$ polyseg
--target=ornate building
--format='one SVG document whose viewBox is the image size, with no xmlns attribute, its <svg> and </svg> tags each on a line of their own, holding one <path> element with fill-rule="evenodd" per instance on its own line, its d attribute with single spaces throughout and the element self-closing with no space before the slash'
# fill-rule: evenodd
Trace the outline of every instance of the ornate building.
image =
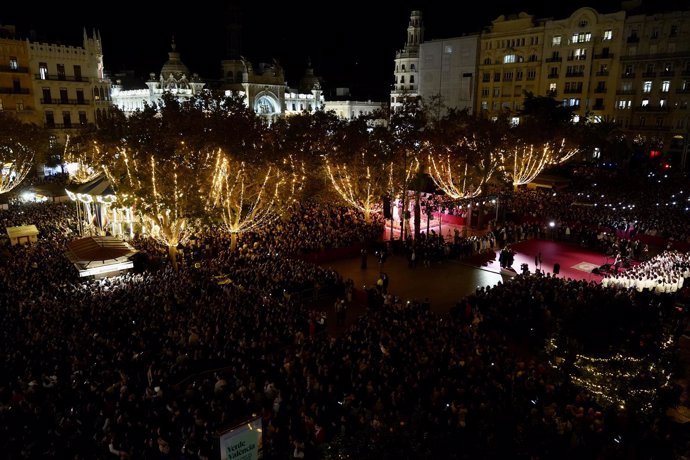
<svg viewBox="0 0 690 460">
<path fill-rule="evenodd" d="M 100 35 L 95 30 L 90 38 L 84 29 L 82 47 L 69 46 L 44 43 L 28 42 L 29 71 L 33 78 L 33 104 L 37 112 L 36 118 L 42 121 L 45 127 L 51 131 L 59 142 L 64 142 L 67 136 L 88 125 L 97 124 L 99 119 L 107 116 L 111 106 L 110 91 L 110 81 L 105 77 L 102 45 Z"/>
<path fill-rule="evenodd" d="M 189 99 L 203 91 L 205 84 L 197 74 L 191 74 L 188 68 L 181 60 L 180 53 L 176 51 L 176 45 L 173 37 L 171 45 L 171 50 L 168 54 L 168 59 L 163 65 L 158 75 L 151 73 L 146 84 L 147 89 L 123 89 L 122 81 L 118 80 L 112 87 L 112 96 L 113 104 L 122 110 L 126 115 L 130 115 L 133 111 L 141 110 L 147 105 L 158 104 L 164 92 L 169 92 L 174 94 L 181 100 Z"/>
<path fill-rule="evenodd" d="M 424 28 L 421 11 L 412 11 L 407 30 L 407 39 L 404 48 L 396 53 L 395 62 L 393 91 L 391 92 L 390 103 L 391 111 L 401 107 L 403 99 L 408 97 L 415 98 L 418 94 L 418 71 L 420 64 L 419 53 L 420 55 L 420 46 L 424 39 Z"/>
</svg>

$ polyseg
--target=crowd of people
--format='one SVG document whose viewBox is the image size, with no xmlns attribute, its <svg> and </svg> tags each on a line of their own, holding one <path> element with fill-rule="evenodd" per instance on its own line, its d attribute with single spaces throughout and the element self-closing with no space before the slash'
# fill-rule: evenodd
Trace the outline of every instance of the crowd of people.
<svg viewBox="0 0 690 460">
<path fill-rule="evenodd" d="M 636 359 L 652 359 L 667 374 L 680 372 L 667 344 L 677 344 L 686 327 L 687 289 L 638 289 L 639 285 L 576 281 L 543 274 L 518 274 L 511 282 L 480 288 L 446 315 L 433 313 L 427 302 L 407 301 L 381 288 L 367 311 L 336 338 L 323 331 L 323 316 L 314 313 L 313 297 L 298 294 L 330 290 L 335 299 L 352 299 L 352 284 L 336 272 L 305 261 L 303 254 L 378 241 L 383 233 L 383 220 L 366 221 L 360 213 L 344 207 L 307 202 L 296 206 L 276 225 L 242 236 L 237 250 L 230 250 L 230 237 L 214 226 L 199 230 L 183 250 L 177 271 L 165 261 L 165 250 L 140 236 L 131 243 L 159 263 L 115 277 L 83 280 L 64 255 L 66 242 L 78 236 L 73 203 L 17 204 L 0 213 L 0 228 L 34 223 L 40 231 L 38 244 L 11 246 L 5 242 L 0 260 L 0 445 L 4 458 L 142 459 L 218 459 L 218 434 L 255 415 L 262 417 L 264 459 L 333 458 L 343 455 L 394 458 L 627 458 L 690 458 L 690 440 L 664 412 L 678 402 L 678 386 L 648 378 L 658 386 L 651 411 L 636 411 L 609 404 L 570 377 L 583 353 L 603 359 L 623 349 Z M 546 218 L 572 225 L 573 234 L 590 222 L 615 226 L 633 217 L 612 209 L 593 220 L 593 208 L 565 206 L 557 197 L 528 192 L 516 194 L 512 205 L 525 209 L 525 220 L 510 222 L 485 238 L 427 236 L 407 246 L 421 261 L 468 252 L 490 250 L 539 232 Z M 685 279 L 689 271 L 687 254 L 667 251 L 625 276 L 666 277 L 680 287 L 678 275 Z M 639 231 L 663 228 L 664 235 L 682 240 L 686 226 L 680 219 L 671 229 L 662 227 L 670 221 L 655 214 L 634 224 Z M 557 358 L 534 352 L 550 337 L 566 348 Z M 594 344 L 583 331 L 599 330 L 606 341 Z M 598 318 L 599 325 L 582 324 L 579 317 Z M 628 308 L 624 322 L 616 317 Z"/>
</svg>

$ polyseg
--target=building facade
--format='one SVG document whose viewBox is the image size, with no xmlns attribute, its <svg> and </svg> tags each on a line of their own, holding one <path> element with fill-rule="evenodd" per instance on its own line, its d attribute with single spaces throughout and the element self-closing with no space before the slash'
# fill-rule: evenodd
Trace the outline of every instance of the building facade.
<svg viewBox="0 0 690 460">
<path fill-rule="evenodd" d="M 94 31 L 90 38 L 84 30 L 82 47 L 43 43 L 28 42 L 29 70 L 32 76 L 34 104 L 38 113 L 37 117 L 47 129 L 51 130 L 58 142 L 64 142 L 67 136 L 88 125 L 97 125 L 100 119 L 108 116 L 111 105 L 110 81 L 105 74 L 102 47 L 100 34 Z"/>
<path fill-rule="evenodd" d="M 534 95 L 549 95 L 562 102 L 563 106 L 570 107 L 576 115 L 577 119 L 587 117 L 597 121 L 612 121 L 616 86 L 619 76 L 620 56 L 623 40 L 624 11 L 610 14 L 600 14 L 593 9 L 584 7 L 577 10 L 568 18 L 560 20 L 547 20 L 545 25 L 544 56 L 540 85 Z"/>
<path fill-rule="evenodd" d="M 564 19 L 539 19 L 524 12 L 511 17 L 500 16 L 480 34 L 473 71 L 470 62 L 473 36 L 424 42 L 420 11 L 412 11 L 405 48 L 396 54 L 395 83 L 391 93 L 391 107 L 400 106 L 399 99 L 403 94 L 428 96 L 440 94 L 447 107 L 462 108 L 468 99 L 466 91 L 469 85 L 464 76 L 475 75 L 471 100 L 475 113 L 488 117 L 508 116 L 518 124 L 526 93 L 553 97 L 564 106 L 572 108 L 577 120 L 613 123 L 646 154 L 663 152 L 682 161 L 676 161 L 687 168 L 688 142 L 690 122 L 690 10 L 646 15 L 631 9 L 605 14 L 583 6 Z M 461 50 L 462 58 L 454 55 L 456 49 Z M 463 93 L 465 98 L 454 99 Z"/>
<path fill-rule="evenodd" d="M 28 42 L 24 40 L 16 40 L 15 35 L 15 28 L 11 26 L 0 26 L 0 111 L 11 111 L 21 122 L 40 124 L 42 120 L 36 108 L 33 93 L 32 75 L 29 68 L 29 51 Z"/>
<path fill-rule="evenodd" d="M 438 116 L 446 113 L 448 109 L 467 110 L 472 113 L 474 109 L 474 100 L 476 79 L 475 77 L 479 38 L 478 34 L 461 37 L 428 41 L 421 43 L 419 57 L 420 64 L 418 71 L 419 78 L 418 91 L 419 96 L 428 103 L 432 103 L 438 111 Z M 433 102 L 433 98 L 439 99 Z"/>
<path fill-rule="evenodd" d="M 412 11 L 407 30 L 407 37 L 405 45 L 403 49 L 396 52 L 394 72 L 394 79 L 393 88 L 390 98 L 390 106 L 392 111 L 402 106 L 402 103 L 405 98 L 414 98 L 418 96 L 419 75 L 418 71 L 420 64 L 419 53 L 420 55 L 420 46 L 424 39 L 424 28 L 421 11 Z"/>
</svg>

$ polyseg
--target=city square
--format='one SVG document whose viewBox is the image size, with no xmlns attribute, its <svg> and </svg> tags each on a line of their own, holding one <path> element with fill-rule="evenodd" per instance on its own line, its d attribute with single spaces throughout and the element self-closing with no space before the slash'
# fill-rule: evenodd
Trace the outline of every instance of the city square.
<svg viewBox="0 0 690 460">
<path fill-rule="evenodd" d="M 690 280 L 690 208 L 687 101 L 690 64 L 690 9 L 656 10 L 632 3 L 621 6 L 575 6 L 555 19 L 503 13 L 479 32 L 426 40 L 422 10 L 404 12 L 402 49 L 395 51 L 387 86 L 370 77 L 385 101 L 350 93 L 317 74 L 323 55 L 310 59 L 298 84 L 290 85 L 292 64 L 277 59 L 252 62 L 241 49 L 240 8 L 231 4 L 223 14 L 226 47 L 215 78 L 187 67 L 188 34 L 172 36 L 164 65 L 147 76 L 106 68 L 108 34 L 84 28 L 82 46 L 40 41 L 12 24 L 0 30 L 0 192 L 0 446 L 4 458 L 263 460 L 302 459 L 690 459 Z"/>
</svg>

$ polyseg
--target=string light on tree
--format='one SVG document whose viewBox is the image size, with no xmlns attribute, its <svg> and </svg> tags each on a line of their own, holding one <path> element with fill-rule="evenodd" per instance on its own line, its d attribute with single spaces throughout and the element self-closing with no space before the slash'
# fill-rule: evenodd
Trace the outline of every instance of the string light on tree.
<svg viewBox="0 0 690 460">
<path fill-rule="evenodd" d="M 8 192 L 12 190 L 24 180 L 33 165 L 34 154 L 31 148 L 21 143 L 14 143 L 13 145 L 5 144 L 0 145 L 0 194 Z"/>
<path fill-rule="evenodd" d="M 83 149 L 70 144 L 70 138 L 68 135 L 63 152 L 63 159 L 67 164 L 70 180 L 75 183 L 80 184 L 89 182 L 97 178 L 103 172 L 100 166 L 103 162 L 103 155 L 99 146 L 96 142 L 90 143 Z"/>
<path fill-rule="evenodd" d="M 249 168 L 245 162 L 233 161 L 220 150 L 218 150 L 213 171 L 210 194 L 207 209 L 212 212 L 219 211 L 225 228 L 231 235 L 231 250 L 237 247 L 238 236 L 243 233 L 259 229 L 281 217 L 302 189 L 305 175 L 303 167 L 298 167 L 292 157 L 284 158 L 282 169 L 271 165 L 266 165 L 262 175 L 256 168 Z"/>
<path fill-rule="evenodd" d="M 366 164 L 364 154 L 362 154 L 357 165 L 349 166 L 345 164 L 331 164 L 327 156 L 325 160 L 325 170 L 333 188 L 346 204 L 360 211 L 364 214 L 366 222 L 371 222 L 372 214 L 382 211 L 382 196 L 392 196 L 393 184 L 393 162 L 383 165 L 372 165 Z"/>
<path fill-rule="evenodd" d="M 498 168 L 503 171 L 506 176 L 512 183 L 515 190 L 521 185 L 525 185 L 533 182 L 538 175 L 549 165 L 554 163 L 555 159 L 555 153 L 550 144 L 546 143 L 540 147 L 536 147 L 532 144 L 518 144 L 508 151 L 501 152 L 501 166 Z"/>
</svg>

